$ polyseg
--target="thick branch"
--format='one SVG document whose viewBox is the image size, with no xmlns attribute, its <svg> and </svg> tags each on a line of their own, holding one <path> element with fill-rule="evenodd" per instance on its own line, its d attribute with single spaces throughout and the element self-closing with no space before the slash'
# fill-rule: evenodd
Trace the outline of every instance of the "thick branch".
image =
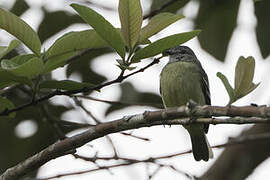
<svg viewBox="0 0 270 180">
<path fill-rule="evenodd" d="M 192 110 L 185 106 L 182 107 L 165 110 L 156 111 L 124 117 L 120 119 L 90 127 L 88 130 L 82 133 L 55 143 L 51 145 L 47 148 L 17 165 L 9 169 L 0 176 L 0 180 L 10 180 L 17 179 L 22 176 L 39 167 L 49 161 L 58 157 L 71 153 L 75 149 L 93 140 L 109 134 L 132 129 L 157 125 L 170 124 L 180 124 L 184 125 L 192 123 L 206 123 L 211 124 L 232 123 L 236 120 L 236 124 L 244 123 L 245 119 L 243 118 L 239 120 L 238 116 L 247 117 L 247 123 L 270 123 L 270 108 L 265 106 L 261 107 L 248 106 L 242 107 L 228 107 L 210 106 L 206 105 L 204 106 L 196 106 L 192 108 Z M 197 119 L 196 122 L 191 121 L 187 118 L 191 116 L 196 117 L 226 116 L 232 117 L 232 119 L 213 119 L 209 118 Z M 183 118 L 185 119 L 178 119 Z"/>
</svg>

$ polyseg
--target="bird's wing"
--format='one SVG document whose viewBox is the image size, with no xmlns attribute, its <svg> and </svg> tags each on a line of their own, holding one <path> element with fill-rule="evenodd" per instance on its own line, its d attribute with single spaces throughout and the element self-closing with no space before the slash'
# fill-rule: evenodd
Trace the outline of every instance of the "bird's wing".
<svg viewBox="0 0 270 180">
<path fill-rule="evenodd" d="M 207 105 L 211 105 L 211 99 L 210 95 L 209 84 L 208 77 L 206 73 L 203 69 L 202 67 L 201 70 L 201 78 L 202 76 L 201 82 L 202 90 L 204 95 L 205 101 L 205 102 Z M 205 124 L 204 126 L 204 130 L 206 134 L 207 133 L 209 128 L 209 124 Z"/>
<path fill-rule="evenodd" d="M 204 70 L 202 68 L 202 81 L 201 79 L 202 88 L 205 100 L 205 102 L 207 105 L 211 105 L 211 100 L 210 95 L 209 84 L 208 77 Z"/>
</svg>

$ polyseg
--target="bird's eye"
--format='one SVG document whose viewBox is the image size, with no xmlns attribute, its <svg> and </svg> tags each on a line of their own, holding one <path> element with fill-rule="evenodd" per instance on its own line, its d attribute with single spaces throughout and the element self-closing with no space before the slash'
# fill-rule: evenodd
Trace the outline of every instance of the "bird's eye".
<svg viewBox="0 0 270 180">
<path fill-rule="evenodd" d="M 181 60 L 184 59 L 185 56 L 181 55 L 180 58 Z"/>
</svg>

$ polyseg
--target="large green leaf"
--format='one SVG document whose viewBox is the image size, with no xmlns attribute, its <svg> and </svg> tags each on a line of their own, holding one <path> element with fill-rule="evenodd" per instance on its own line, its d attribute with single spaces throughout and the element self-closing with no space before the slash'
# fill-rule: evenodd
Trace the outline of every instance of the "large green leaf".
<svg viewBox="0 0 270 180">
<path fill-rule="evenodd" d="M 49 49 L 46 54 L 46 55 L 48 59 L 45 64 L 44 73 L 50 72 L 51 71 L 66 64 L 68 59 L 77 54 L 79 50 L 87 49 L 89 48 L 96 49 L 100 48 L 107 47 L 109 46 L 106 41 L 105 41 L 93 30 L 84 30 L 86 31 L 70 32 L 64 35 L 58 39 L 56 41 Z"/>
<path fill-rule="evenodd" d="M 220 78 L 224 85 L 229 95 L 230 99 L 230 100 L 228 104 L 229 105 L 241 98 L 245 96 L 257 88 L 260 83 L 256 84 L 252 83 L 253 79 L 255 66 L 255 61 L 253 57 L 251 57 L 245 58 L 241 56 L 238 60 L 235 70 L 235 85 L 234 89 L 232 88 L 227 79 L 222 73 L 218 72 L 217 75 Z"/>
<path fill-rule="evenodd" d="M 270 52 L 270 25 L 269 21 L 270 13 L 269 6 L 270 8 L 270 1 L 268 0 L 261 0 L 259 1 L 254 1 L 255 7 L 255 14 L 257 18 L 257 24 L 256 29 L 257 41 L 259 45 L 261 52 L 262 56 L 265 58 L 269 56 Z"/>
<path fill-rule="evenodd" d="M 12 73 L 13 75 L 21 77 L 33 78 L 33 77 L 38 75 L 42 72 L 44 67 L 43 62 L 40 58 L 34 56 L 34 55 L 29 54 L 27 55 L 23 55 L 17 56 L 9 60 L 2 60 L 1 63 L 1 67 L 6 70 Z"/>
<path fill-rule="evenodd" d="M 222 1 L 204 0 L 199 0 L 200 4 L 199 11 L 195 20 L 195 29 L 203 29 L 202 33 L 198 37 L 201 47 L 220 61 L 224 61 L 227 50 L 228 45 L 234 29 L 236 27 L 238 10 L 240 0 L 226 0 Z"/>
<path fill-rule="evenodd" d="M 47 80 L 49 81 L 45 81 L 41 83 L 40 84 L 40 88 L 43 89 L 41 88 L 54 89 L 69 90 L 73 90 L 80 89 L 86 87 L 93 87 L 94 85 L 90 83 L 84 83 L 68 80 L 56 81 L 58 80 Z"/>
<path fill-rule="evenodd" d="M 13 35 L 20 40 L 30 49 L 37 55 L 40 56 L 41 43 L 38 36 L 34 30 L 26 23 L 21 19 L 15 15 L 9 12 L 4 10 L 5 9 L 0 8 L 0 28 L 1 28 L 5 30 L 9 33 Z"/>
<path fill-rule="evenodd" d="M 98 48 L 108 47 L 108 44 L 93 30 L 84 30 L 86 31 L 70 32 L 64 35 L 55 41 L 55 42 L 49 49 L 46 54 L 47 58 L 49 58 L 53 56 L 61 55 L 75 51 L 76 51 L 89 48 L 97 49 Z"/>
<path fill-rule="evenodd" d="M 182 33 L 177 34 L 166 37 L 156 41 L 147 46 L 146 47 L 139 50 L 138 50 L 132 58 L 131 62 L 134 63 L 136 63 L 145 58 L 152 57 L 163 52 L 164 50 L 172 48 L 180 44 L 184 43 L 189 40 L 196 36 L 200 33 L 200 30 L 194 30 L 194 31 Z"/>
<path fill-rule="evenodd" d="M 254 89 L 255 89 L 255 85 L 257 88 L 257 85 L 253 84 L 253 80 L 255 67 L 255 61 L 253 57 L 243 58 L 245 57 L 241 56 L 238 61 L 235 70 L 235 94 L 236 98 L 240 98 L 244 96 L 250 92 Z"/>
<path fill-rule="evenodd" d="M 13 103 L 9 100 L 5 98 L 0 96 L 0 112 L 2 112 L 7 109 L 11 109 L 14 108 L 14 107 Z M 8 115 L 8 116 L 12 118 L 14 118 L 16 114 L 15 112 L 12 113 Z"/>
<path fill-rule="evenodd" d="M 142 29 L 140 33 L 139 42 L 143 42 L 144 41 L 148 38 L 159 32 L 170 25 L 171 24 L 184 17 L 183 15 L 177 15 L 170 13 L 161 13 L 151 18 L 151 19 L 148 24 L 144 27 Z"/>
<path fill-rule="evenodd" d="M 19 41 L 17 40 L 12 40 L 9 45 L 10 46 L 0 46 L 0 59 L 11 51 L 15 48 L 18 47 L 19 43 Z"/>
<path fill-rule="evenodd" d="M 125 44 L 121 35 L 119 31 L 115 28 L 114 28 L 112 24 L 108 22 L 105 18 L 93 10 L 87 7 L 81 5 L 75 4 L 71 4 L 71 7 L 73 7 L 87 23 L 93 27 L 96 31 L 111 47 L 115 49 L 118 54 L 123 58 L 125 57 Z"/>
<path fill-rule="evenodd" d="M 121 29 L 122 33 L 127 45 L 128 45 L 130 49 L 132 49 L 136 43 L 138 39 L 141 28 L 142 22 L 142 10 L 140 2 L 140 0 L 119 0 L 119 5 L 118 7 L 119 15 L 121 23 Z"/>
</svg>

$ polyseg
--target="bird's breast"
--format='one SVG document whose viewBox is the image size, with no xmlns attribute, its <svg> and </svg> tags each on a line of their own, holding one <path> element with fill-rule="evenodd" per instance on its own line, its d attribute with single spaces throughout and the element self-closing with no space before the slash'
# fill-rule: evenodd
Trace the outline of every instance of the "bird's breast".
<svg viewBox="0 0 270 180">
<path fill-rule="evenodd" d="M 192 100 L 200 104 L 205 104 L 205 101 L 201 85 L 201 78 L 202 78 L 200 73 L 199 68 L 196 64 L 189 62 L 173 62 L 175 63 L 170 63 L 166 65 L 163 69 L 161 73 L 160 85 L 163 102 L 166 107 L 174 107 L 184 105 L 190 100 Z"/>
</svg>

